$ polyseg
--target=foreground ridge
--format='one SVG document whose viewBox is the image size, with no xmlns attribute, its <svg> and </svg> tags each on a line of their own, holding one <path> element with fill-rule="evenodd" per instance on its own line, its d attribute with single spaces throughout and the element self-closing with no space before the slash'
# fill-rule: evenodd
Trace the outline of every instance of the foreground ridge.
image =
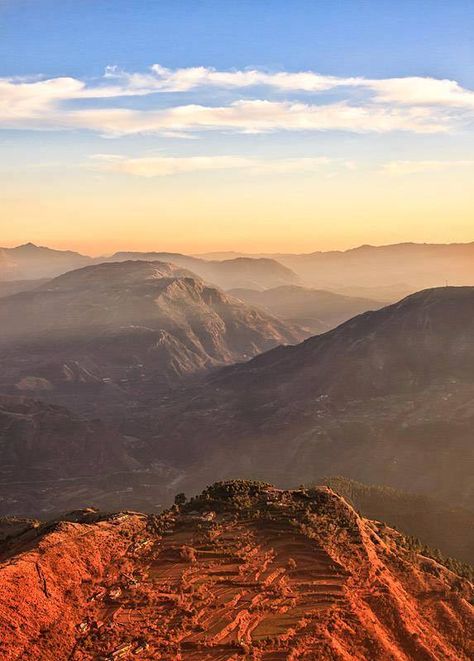
<svg viewBox="0 0 474 661">
<path fill-rule="evenodd" d="M 241 658 L 262 660 L 439 659 L 458 661 L 471 659 L 474 615 L 472 584 L 436 562 L 409 549 L 406 538 L 381 523 L 363 519 L 342 498 L 326 487 L 282 491 L 264 483 L 235 481 L 216 483 L 190 502 L 181 494 L 175 506 L 163 514 L 147 516 L 129 511 L 109 516 L 93 510 L 80 511 L 48 524 L 14 522 L 13 531 L 3 544 L 0 569 L 0 657 L 8 661 L 22 658 L 79 660 L 133 658 L 231 661 Z"/>
</svg>

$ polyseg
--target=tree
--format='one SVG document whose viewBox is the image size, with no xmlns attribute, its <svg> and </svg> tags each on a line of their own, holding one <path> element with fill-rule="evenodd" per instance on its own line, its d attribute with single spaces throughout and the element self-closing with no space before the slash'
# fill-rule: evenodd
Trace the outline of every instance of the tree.
<svg viewBox="0 0 474 661">
<path fill-rule="evenodd" d="M 180 506 L 184 505 L 186 503 L 187 499 L 185 494 L 181 492 L 177 494 L 176 495 L 174 501 L 175 505 Z"/>
</svg>

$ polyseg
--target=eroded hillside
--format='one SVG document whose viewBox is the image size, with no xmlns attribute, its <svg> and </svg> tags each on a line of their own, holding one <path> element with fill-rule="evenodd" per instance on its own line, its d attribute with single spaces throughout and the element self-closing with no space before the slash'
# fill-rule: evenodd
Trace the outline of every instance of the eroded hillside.
<svg viewBox="0 0 474 661">
<path fill-rule="evenodd" d="M 2 658 L 8 661 L 25 658 L 90 660 L 123 658 L 209 660 L 261 659 L 267 661 L 309 659 L 333 660 L 372 659 L 406 661 L 410 659 L 463 661 L 471 658 L 473 626 L 472 585 L 438 563 L 409 549 L 404 537 L 382 524 L 361 519 L 344 500 L 326 488 L 282 491 L 261 483 L 218 483 L 194 499 L 158 517 L 127 513 L 105 517 L 90 511 L 74 513 L 65 521 L 28 529 L 3 543 L 0 612 Z"/>
</svg>

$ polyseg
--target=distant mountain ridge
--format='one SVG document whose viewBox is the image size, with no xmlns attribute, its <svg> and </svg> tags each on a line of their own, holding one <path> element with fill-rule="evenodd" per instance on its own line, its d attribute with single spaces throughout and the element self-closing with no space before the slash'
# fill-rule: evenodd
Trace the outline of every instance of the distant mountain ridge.
<svg viewBox="0 0 474 661">
<path fill-rule="evenodd" d="M 294 285 L 290 285 L 259 291 L 248 289 L 237 289 L 229 290 L 229 293 L 250 304 L 258 305 L 279 318 L 308 328 L 312 335 L 324 332 L 363 312 L 383 307 L 383 303 L 370 299 L 344 295 L 329 291 L 312 289 Z"/>
<path fill-rule="evenodd" d="M 0 280 L 29 280 L 54 277 L 67 271 L 84 266 L 92 262 L 92 258 L 69 250 L 63 251 L 40 246 L 31 243 L 27 243 L 13 248 L 0 248 Z"/>
<path fill-rule="evenodd" d="M 298 276 L 290 269 L 270 258 L 253 258 L 241 257 L 220 261 L 207 261 L 186 255 L 174 253 L 147 253 L 119 252 L 110 257 L 110 261 L 136 260 L 134 259 L 150 261 L 156 260 L 170 262 L 182 267 L 190 269 L 205 280 L 225 289 L 231 289 L 237 287 L 249 287 L 253 289 L 261 289 L 299 282 Z"/>
<path fill-rule="evenodd" d="M 405 295 L 422 289 L 443 286 L 446 282 L 451 285 L 474 285 L 474 242 L 446 244 L 412 243 L 407 242 L 380 246 L 364 245 L 346 250 L 318 251 L 302 254 L 280 253 L 260 253 L 245 255 L 249 257 L 271 257 L 294 271 L 307 286 L 344 292 L 349 287 L 359 288 L 355 294 L 377 299 L 394 301 Z M 214 252 L 214 260 L 219 257 Z M 211 255 L 200 255 L 204 258 Z"/>
<path fill-rule="evenodd" d="M 69 251 L 59 251 L 28 244 L 14 248 L 0 248 L 0 280 L 15 280 L 53 277 L 82 266 L 108 261 L 135 259 L 170 261 L 191 270 L 207 281 L 225 289 L 242 288 L 262 290 L 285 285 L 301 285 L 384 301 L 394 301 L 410 293 L 427 288 L 442 286 L 446 283 L 457 286 L 474 285 L 474 242 L 459 244 L 435 244 L 403 243 L 381 246 L 365 245 L 343 251 L 315 251 L 307 254 L 273 253 L 246 254 L 237 252 L 211 253 L 196 256 L 165 252 L 119 252 L 112 256 L 93 258 Z"/>
</svg>

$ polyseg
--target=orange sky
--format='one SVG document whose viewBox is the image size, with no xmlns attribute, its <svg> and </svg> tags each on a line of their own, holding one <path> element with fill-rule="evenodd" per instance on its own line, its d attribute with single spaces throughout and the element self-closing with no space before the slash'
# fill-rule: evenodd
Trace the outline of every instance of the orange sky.
<svg viewBox="0 0 474 661">
<path fill-rule="evenodd" d="M 30 241 L 63 249 L 73 249 L 89 254 L 110 253 L 120 249 L 141 250 L 161 250 L 194 253 L 218 250 L 234 250 L 248 252 L 309 252 L 315 250 L 342 249 L 365 243 L 384 244 L 405 241 L 430 242 L 468 242 L 474 239 L 471 169 L 454 170 L 398 175 L 377 171 L 357 170 L 299 176 L 271 175 L 253 176 L 206 173 L 161 178 L 158 182 L 113 174 L 93 175 L 79 171 L 76 180 L 71 174 L 58 187 L 57 180 L 39 181 L 22 177 L 9 183 L 0 194 L 2 211 L 1 244 L 7 247 Z"/>
</svg>

